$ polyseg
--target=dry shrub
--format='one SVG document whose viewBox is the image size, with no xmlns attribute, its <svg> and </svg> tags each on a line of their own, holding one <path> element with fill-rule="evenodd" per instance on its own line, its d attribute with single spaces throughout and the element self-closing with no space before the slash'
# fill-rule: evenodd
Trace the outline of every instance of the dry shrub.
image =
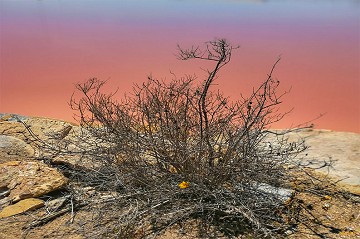
<svg viewBox="0 0 360 239">
<path fill-rule="evenodd" d="M 135 85 L 133 91 L 118 102 L 113 94 L 102 93 L 103 81 L 93 78 L 82 84 L 77 84 L 77 89 L 82 95 L 79 99 L 71 98 L 72 109 L 77 110 L 80 124 L 87 136 L 96 140 L 82 140 L 83 154 L 90 155 L 96 165 L 101 165 L 94 175 L 102 175 L 102 190 L 115 191 L 120 193 L 108 202 L 102 201 L 103 206 L 99 215 L 112 218 L 112 231 L 107 227 L 100 227 L 92 233 L 121 238 L 130 237 L 129 232 L 135 237 L 154 237 L 174 224 L 183 223 L 193 219 L 198 221 L 198 226 L 208 230 L 199 230 L 199 236 L 208 237 L 211 233 L 218 232 L 226 236 L 233 237 L 248 231 L 264 237 L 281 237 L 290 226 L 283 215 L 288 212 L 290 217 L 295 217 L 294 210 L 289 210 L 291 195 L 283 188 L 292 180 L 295 172 L 302 172 L 303 167 L 298 156 L 306 148 L 303 141 L 289 143 L 286 138 L 286 132 L 273 132 L 268 128 L 271 124 L 280 120 L 285 114 L 280 113 L 278 108 L 284 94 L 277 94 L 279 81 L 273 79 L 272 74 L 279 60 L 275 62 L 266 78 L 261 85 L 253 90 L 249 97 L 242 97 L 236 101 L 231 101 L 220 93 L 212 91 L 213 82 L 222 68 L 230 62 L 233 50 L 237 49 L 223 39 L 207 42 L 203 51 L 199 46 L 188 49 L 179 48 L 178 58 L 182 60 L 195 59 L 214 63 L 213 68 L 207 71 L 207 77 L 202 81 L 190 76 L 179 78 L 175 77 L 170 81 L 162 81 L 149 77 L 147 81 L 140 85 Z M 96 180 L 87 173 L 83 173 L 82 182 L 92 182 Z M 115 186 L 107 181 L 119 181 Z M 84 147 L 84 142 L 88 143 L 89 147 Z M 109 214 L 109 204 L 113 210 Z"/>
</svg>

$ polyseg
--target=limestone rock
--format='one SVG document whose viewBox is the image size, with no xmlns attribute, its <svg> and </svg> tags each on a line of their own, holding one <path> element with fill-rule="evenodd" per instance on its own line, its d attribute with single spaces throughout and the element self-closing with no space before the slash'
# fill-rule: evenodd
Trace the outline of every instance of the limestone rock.
<svg viewBox="0 0 360 239">
<path fill-rule="evenodd" d="M 340 132 L 328 130 L 309 129 L 307 130 L 301 130 L 289 133 L 289 142 L 295 142 L 299 139 L 305 139 L 305 143 L 310 147 L 302 155 L 307 162 L 312 162 L 314 168 L 323 165 L 323 162 L 331 160 L 334 161 L 331 168 L 324 167 L 326 168 L 317 169 L 318 172 L 323 173 L 337 180 L 343 180 L 338 184 L 355 194 L 360 195 L 360 134 L 349 132 Z"/>
<path fill-rule="evenodd" d="M 26 120 L 25 123 L 30 126 L 31 130 L 42 139 L 57 139 L 59 140 L 65 138 L 70 132 L 73 126 L 75 126 L 74 124 L 67 122 L 53 119 L 43 118 L 34 117 Z"/>
<path fill-rule="evenodd" d="M 261 192 L 273 195 L 274 196 L 279 199 L 279 200 L 284 202 L 288 200 L 293 196 L 294 190 L 289 189 L 280 187 L 275 187 L 265 183 L 257 183 L 256 185 L 258 190 Z"/>
<path fill-rule="evenodd" d="M 27 118 L 29 117 L 15 114 L 4 113 L 0 113 L 0 122 L 3 121 L 13 121 L 24 120 L 29 119 Z"/>
<path fill-rule="evenodd" d="M 311 146 L 308 151 L 308 158 L 320 160 L 334 160 L 333 166 L 329 172 L 325 169 L 321 172 L 325 173 L 329 173 L 329 176 L 339 179 L 344 179 L 339 183 L 342 185 L 353 193 L 360 195 L 360 134 L 348 132 L 338 132 L 326 130 L 314 130 L 311 132 L 303 132 L 301 136 L 306 137 L 306 143 Z"/>
<path fill-rule="evenodd" d="M 26 198 L 37 197 L 58 189 L 63 187 L 68 183 L 68 179 L 55 169 L 49 167 L 45 164 L 41 162 L 29 161 L 11 161 L 1 164 L 0 165 L 0 188 L 6 188 L 10 190 L 8 197 L 11 201 L 15 202 Z"/>
<path fill-rule="evenodd" d="M 30 141 L 34 139 L 29 132 L 29 130 L 40 139 L 45 141 L 55 139 L 59 140 L 65 138 L 70 132 L 73 126 L 75 127 L 75 124 L 68 122 L 53 119 L 36 117 L 27 117 L 18 115 L 0 114 L 0 134 L 5 135 L 12 136 L 21 139 L 25 141 L 30 139 Z M 28 128 L 26 130 L 25 124 Z"/>
<path fill-rule="evenodd" d="M 26 121 L 27 119 L 28 118 L 16 115 L 3 115 L 0 119 L 0 135 L 5 135 L 15 137 L 17 138 L 25 141 L 26 139 L 25 134 L 26 136 L 27 131 L 23 124 L 17 121 L 20 120 Z"/>
<path fill-rule="evenodd" d="M 44 201 L 36 198 L 29 198 L 20 201 L 15 204 L 6 207 L 1 211 L 0 212 L 0 218 L 10 217 L 11 216 L 19 214 L 25 212 L 37 209 L 43 206 L 44 206 Z"/>
<path fill-rule="evenodd" d="M 12 136 L 2 135 L 0 135 L 0 154 L 1 158 L 6 158 L 4 157 L 10 158 L 19 157 L 33 157 L 35 152 L 34 148 L 33 148 L 28 144 L 22 140 Z"/>
<path fill-rule="evenodd" d="M 85 156 L 82 152 L 87 151 L 92 147 L 100 143 L 92 143 L 96 140 L 84 129 L 72 123 L 54 119 L 35 117 L 29 117 L 12 114 L 0 114 L 0 164 L 12 160 L 28 161 L 32 157 L 50 158 L 54 164 L 64 164 L 74 168 L 93 168 L 93 160 Z M 33 141 L 41 140 L 56 151 L 41 148 L 39 150 Z M 58 150 L 64 150 L 68 152 L 67 154 L 57 154 Z M 82 135 L 80 141 L 78 135 Z"/>
</svg>

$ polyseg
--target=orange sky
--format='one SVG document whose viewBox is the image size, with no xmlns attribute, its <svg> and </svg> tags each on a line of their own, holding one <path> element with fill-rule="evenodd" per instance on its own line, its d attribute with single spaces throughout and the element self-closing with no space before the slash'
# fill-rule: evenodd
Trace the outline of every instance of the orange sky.
<svg viewBox="0 0 360 239">
<path fill-rule="evenodd" d="M 200 69 L 202 62 L 179 62 L 174 55 L 177 43 L 188 46 L 221 37 L 227 38 L 231 43 L 241 45 L 234 53 L 232 61 L 223 71 L 217 83 L 224 93 L 236 98 L 241 91 L 245 95 L 265 77 L 272 65 L 281 54 L 282 59 L 274 75 L 282 82 L 281 90 L 292 89 L 285 99 L 283 110 L 294 109 L 277 127 L 288 127 L 308 121 L 324 113 L 323 117 L 314 122 L 316 127 L 341 131 L 360 132 L 360 123 L 359 28 L 360 5 L 355 1 L 302 1 L 255 1 L 222 1 L 218 0 L 155 1 L 151 4 L 147 1 L 78 1 L 15 1 L 5 0 L 0 3 L 0 112 L 50 117 L 71 120 L 73 113 L 67 104 L 74 89 L 74 84 L 90 77 L 109 79 L 109 88 L 123 93 L 131 89 L 132 84 L 142 82 L 148 74 L 161 78 L 171 78 L 170 70 L 179 76 L 196 72 L 200 79 L 204 74 Z"/>
</svg>

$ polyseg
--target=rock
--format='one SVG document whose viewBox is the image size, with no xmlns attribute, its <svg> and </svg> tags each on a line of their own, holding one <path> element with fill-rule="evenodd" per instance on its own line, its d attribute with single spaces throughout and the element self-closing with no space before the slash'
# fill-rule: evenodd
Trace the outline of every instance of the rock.
<svg viewBox="0 0 360 239">
<path fill-rule="evenodd" d="M 21 161 L 25 160 L 30 157 L 34 157 L 49 158 L 54 164 L 64 164 L 74 168 L 91 168 L 93 160 L 86 158 L 82 152 L 88 150 L 90 145 L 96 145 L 90 143 L 95 141 L 94 140 L 89 133 L 72 123 L 59 120 L 36 117 L 28 117 L 11 114 L 0 114 L 0 163 L 16 159 L 21 156 Z M 42 148 L 38 149 L 34 142 L 39 140 L 45 142 L 49 147 L 53 147 L 54 150 Z M 80 134 L 87 138 L 86 140 L 79 142 L 78 137 Z M 61 149 L 69 152 L 65 154 L 58 154 Z"/>
<path fill-rule="evenodd" d="M 3 218 L 8 217 L 28 211 L 37 209 L 43 206 L 44 206 L 44 201 L 36 198 L 29 198 L 20 201 L 15 204 L 5 207 L 0 213 L 0 218 Z"/>
<path fill-rule="evenodd" d="M 52 140 L 60 140 L 66 137 L 70 132 L 73 126 L 75 127 L 75 124 L 68 122 L 53 119 L 36 117 L 26 117 L 18 115 L 3 115 L 2 118 L 0 113 L 0 134 L 5 135 L 12 136 L 24 140 L 34 140 L 29 131 L 31 129 L 32 134 L 40 139 L 45 141 Z M 28 127 L 28 129 L 25 128 Z"/>
<path fill-rule="evenodd" d="M 49 212 L 53 212 L 56 211 L 63 206 L 68 198 L 70 198 L 70 196 L 66 196 L 58 198 L 48 201 L 45 203 L 47 211 Z"/>
<path fill-rule="evenodd" d="M 302 133 L 306 138 L 306 143 L 311 146 L 308 151 L 308 158 L 320 160 L 334 160 L 333 166 L 327 172 L 327 168 L 319 171 L 326 174 L 338 180 L 342 180 L 339 185 L 342 186 L 354 194 L 360 195 L 360 134 L 348 132 L 340 132 L 321 130 L 315 130 L 310 134 Z"/>
<path fill-rule="evenodd" d="M 322 207 L 324 210 L 328 210 L 331 206 L 331 204 L 329 203 L 324 203 L 322 206 Z"/>
<path fill-rule="evenodd" d="M 0 157 L 1 155 L 0 161 L 4 161 L 5 156 L 7 158 L 12 158 L 20 156 L 23 157 L 33 157 L 35 153 L 35 150 L 28 144 L 22 140 L 12 136 L 2 135 L 0 135 Z"/>
<path fill-rule="evenodd" d="M 57 139 L 59 140 L 65 138 L 70 132 L 70 131 L 74 125 L 74 124 L 67 122 L 53 119 L 43 118 L 33 117 L 23 121 L 28 125 L 29 125 L 32 131 L 42 139 L 46 140 L 47 139 Z"/>
<path fill-rule="evenodd" d="M 315 158 L 318 160 L 328 160 L 330 159 L 335 160 L 334 164 L 334 168 L 332 173 L 340 177 L 349 177 L 345 181 L 351 184 L 360 184 L 360 134 L 347 132 L 339 132 L 319 130 L 315 130 L 309 135 L 305 132 L 301 133 L 306 139 L 307 144 L 311 146 L 310 147 L 307 153 L 309 158 Z"/>
<path fill-rule="evenodd" d="M 26 135 L 30 135 L 26 133 L 28 132 L 27 131 L 23 124 L 11 118 L 10 119 L 6 117 L 4 121 L 4 116 L 0 121 L 0 135 L 5 135 L 15 137 L 19 139 L 26 140 Z"/>
<path fill-rule="evenodd" d="M 311 162 L 314 169 L 324 164 L 324 161 L 333 161 L 332 168 L 324 167 L 320 169 L 316 169 L 316 171 L 329 176 L 337 181 L 341 180 L 339 184 L 340 186 L 354 194 L 360 195 L 360 134 L 349 132 L 338 132 L 329 130 L 311 129 L 304 130 L 299 130 L 286 134 L 289 138 L 288 142 L 295 142 L 301 139 L 305 139 L 305 144 L 310 147 L 303 153 L 300 156 L 304 157 L 304 162 Z"/>
<path fill-rule="evenodd" d="M 0 188 L 6 188 L 10 190 L 8 197 L 12 202 L 15 202 L 27 198 L 38 197 L 61 188 L 67 185 L 68 179 L 55 169 L 49 167 L 45 164 L 41 162 L 29 161 L 25 162 L 17 161 L 11 161 L 1 164 L 0 165 L 0 175 L 2 176 L 0 179 Z"/>
<path fill-rule="evenodd" d="M 353 232 L 354 232 L 354 228 L 352 227 L 345 227 L 344 231 Z"/>
<path fill-rule="evenodd" d="M 255 186 L 256 184 L 256 189 L 261 192 L 272 195 L 279 199 L 281 201 L 285 202 L 289 200 L 293 196 L 294 190 L 289 189 L 280 187 L 275 187 L 265 183 L 254 183 Z"/>
<path fill-rule="evenodd" d="M 0 122 L 3 121 L 13 121 L 15 122 L 19 120 L 25 120 L 29 118 L 26 116 L 19 115 L 15 114 L 1 113 L 0 114 Z"/>
</svg>

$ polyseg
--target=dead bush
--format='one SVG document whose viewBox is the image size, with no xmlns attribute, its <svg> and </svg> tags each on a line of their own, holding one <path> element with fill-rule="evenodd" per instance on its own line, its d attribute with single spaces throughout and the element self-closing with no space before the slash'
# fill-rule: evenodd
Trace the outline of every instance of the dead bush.
<svg viewBox="0 0 360 239">
<path fill-rule="evenodd" d="M 99 168 L 81 173 L 77 170 L 75 179 L 82 183 L 86 182 L 91 185 L 101 185 L 101 190 L 119 192 L 110 200 L 101 201 L 99 217 L 111 217 L 111 227 L 98 227 L 92 234 L 122 238 L 132 233 L 134 238 L 153 237 L 175 224 L 181 224 L 195 219 L 199 228 L 197 236 L 208 237 L 212 235 L 233 237 L 247 232 L 264 237 L 279 238 L 293 225 L 289 217 L 295 218 L 297 210 L 291 203 L 297 203 L 292 199 L 293 193 L 288 188 L 294 176 L 305 171 L 299 154 L 307 148 L 303 141 L 287 142 L 286 131 L 276 132 L 269 130 L 270 125 L 282 119 L 286 113 L 280 113 L 279 106 L 285 93 L 278 94 L 279 81 L 272 77 L 279 60 L 274 63 L 264 81 L 247 97 L 241 96 L 239 100 L 232 101 L 221 93 L 212 90 L 213 83 L 224 66 L 230 62 L 233 50 L 238 49 L 223 39 L 206 42 L 204 49 L 197 47 L 186 49 L 179 47 L 178 56 L 179 60 L 198 60 L 213 63 L 213 68 L 206 70 L 207 78 L 200 80 L 193 76 L 179 78 L 174 75 L 172 81 L 164 81 L 149 77 L 143 84 L 134 86 L 133 91 L 120 100 L 116 100 L 115 93 L 107 94 L 101 91 L 105 81 L 93 78 L 76 86 L 81 95 L 80 99 L 73 96 L 70 103 L 72 108 L 78 112 L 78 120 L 83 129 L 78 141 L 81 154 L 88 155 Z M 100 183 L 96 181 L 97 175 L 101 175 Z M 118 183 L 108 183 L 114 180 Z M 112 209 L 109 213 L 109 204 Z"/>
</svg>

